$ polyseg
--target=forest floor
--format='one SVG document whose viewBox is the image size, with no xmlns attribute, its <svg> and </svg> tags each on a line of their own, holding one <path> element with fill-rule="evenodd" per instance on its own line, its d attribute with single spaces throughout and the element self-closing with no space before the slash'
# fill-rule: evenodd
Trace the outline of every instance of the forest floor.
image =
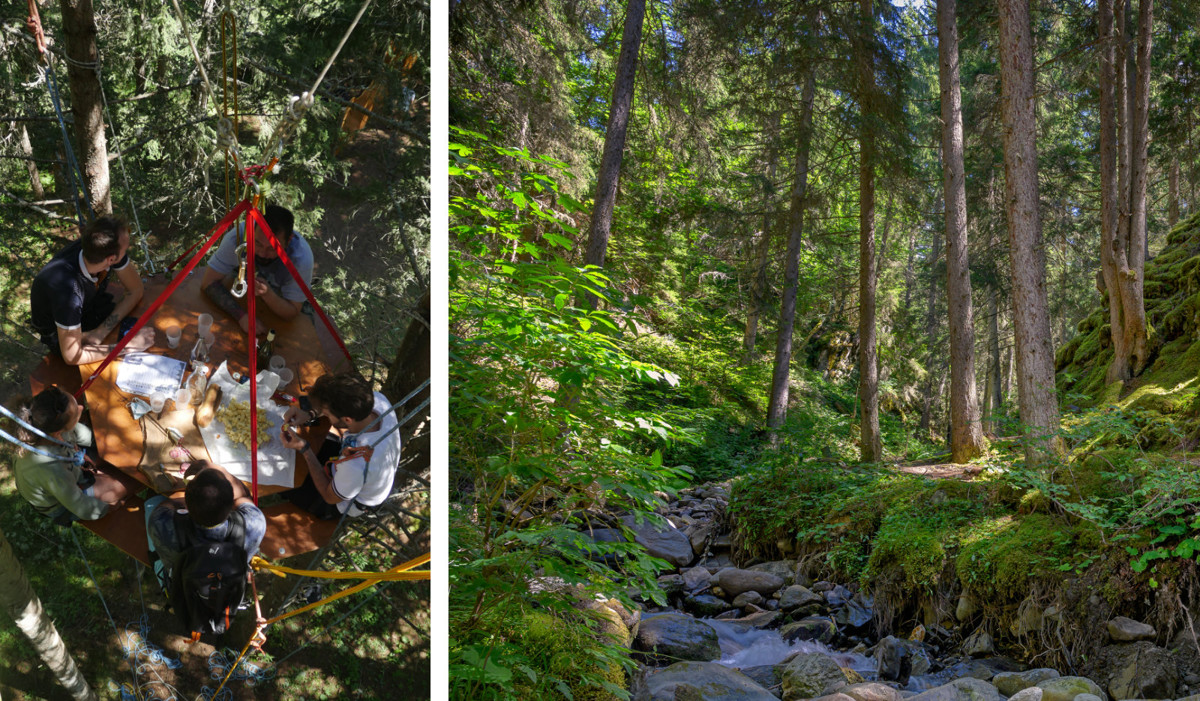
<svg viewBox="0 0 1200 701">
<path fill-rule="evenodd" d="M 85 675 L 102 699 L 121 698 L 120 686 L 134 680 L 122 644 L 143 620 L 148 626 L 148 641 L 179 662 L 177 668 L 139 656 L 143 696 L 157 690 L 165 698 L 166 683 L 190 699 L 220 683 L 211 677 L 222 669 L 216 653 L 236 656 L 251 631 L 250 614 L 216 647 L 206 640 L 193 647 L 178 632 L 179 626 L 150 576 L 143 575 L 135 562 L 82 528 L 74 529 L 100 588 L 101 600 L 67 530 L 49 525 L 30 511 L 16 492 L 10 466 L 15 453 L 6 444 L 0 445 L 0 526 L 15 549 L 34 588 Z M 430 686 L 428 582 L 378 585 L 381 592 L 335 627 L 325 628 L 367 597 L 365 593 L 279 624 L 269 632 L 266 650 L 279 658 L 307 643 L 306 647 L 280 665 L 272 680 L 236 680 L 229 683 L 237 699 L 384 699 L 428 696 Z M 321 211 L 317 229 L 303 232 L 312 245 L 315 262 L 314 288 L 320 296 L 319 277 L 349 274 L 358 279 L 383 279 L 399 264 L 385 252 L 395 215 L 388 192 L 389 160 L 394 156 L 383 133 L 366 129 L 338 153 L 349 173 L 345 183 L 329 177 L 304 205 Z M 0 264 L 10 284 L 3 285 L 0 354 L 0 402 L 28 390 L 27 378 L 43 351 L 33 336 L 20 328 L 28 311 L 28 282 L 36 271 L 30 261 L 41 261 L 76 237 L 73 227 L 54 228 L 47 235 L 41 223 L 36 247 Z M 17 699 L 69 699 L 14 627 L 0 627 L 0 698 Z M 342 328 L 343 333 L 358 334 L 360 354 L 369 357 L 370 372 L 381 380 L 392 352 L 369 318 L 358 328 Z M 263 600 L 277 602 L 291 589 L 291 582 L 266 575 L 259 577 Z M 428 528 L 416 532 L 405 550 L 425 553 L 430 548 Z M 411 507 L 428 512 L 427 494 Z M 289 564 L 302 567 L 309 563 L 302 557 Z"/>
</svg>

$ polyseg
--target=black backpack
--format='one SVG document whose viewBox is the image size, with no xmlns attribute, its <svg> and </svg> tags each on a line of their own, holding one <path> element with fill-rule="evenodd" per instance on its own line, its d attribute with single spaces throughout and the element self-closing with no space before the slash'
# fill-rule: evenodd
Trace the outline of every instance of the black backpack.
<svg viewBox="0 0 1200 701">
<path fill-rule="evenodd" d="M 189 516 L 178 512 L 173 515 L 177 544 L 181 557 L 171 579 L 170 596 L 172 606 L 194 642 L 203 633 L 224 634 L 243 599 L 248 573 L 247 555 L 244 548 L 245 526 L 243 515 L 235 510 L 228 517 L 229 529 L 224 541 L 214 542 L 201 538 Z"/>
</svg>

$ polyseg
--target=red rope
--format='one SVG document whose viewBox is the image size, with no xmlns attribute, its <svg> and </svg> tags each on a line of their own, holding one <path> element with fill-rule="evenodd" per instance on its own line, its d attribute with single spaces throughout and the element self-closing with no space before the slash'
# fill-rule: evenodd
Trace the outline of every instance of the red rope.
<svg viewBox="0 0 1200 701">
<path fill-rule="evenodd" d="M 283 247 L 271 231 L 258 209 L 252 207 L 247 215 L 248 220 L 255 219 L 267 235 L 267 239 L 304 294 L 306 298 L 342 350 L 349 363 L 353 366 L 353 359 L 336 329 L 316 300 L 311 290 L 288 257 Z"/>
<path fill-rule="evenodd" d="M 195 267 L 215 242 L 225 231 L 233 220 L 250 208 L 249 201 L 243 201 L 232 210 L 211 230 L 207 241 L 201 250 L 197 252 L 187 266 L 176 275 L 168 286 L 139 318 L 133 326 L 114 346 L 95 371 L 83 383 L 74 395 L 78 400 L 85 391 L 140 330 L 153 316 L 167 299 L 172 295 L 186 277 Z"/>
<path fill-rule="evenodd" d="M 257 412 L 257 320 L 256 315 L 257 281 L 255 271 L 255 218 L 248 214 L 246 224 L 246 278 L 249 284 L 248 305 L 248 342 L 250 395 L 249 406 L 250 420 L 252 481 L 251 491 L 254 504 L 258 505 Z M 248 212 L 257 212 L 252 205 Z"/>
<path fill-rule="evenodd" d="M 36 0 L 28 0 L 29 16 L 26 21 L 26 25 L 33 35 L 40 56 L 44 56 L 46 52 L 46 42 L 43 28 L 40 21 L 40 16 L 37 5 Z"/>
</svg>

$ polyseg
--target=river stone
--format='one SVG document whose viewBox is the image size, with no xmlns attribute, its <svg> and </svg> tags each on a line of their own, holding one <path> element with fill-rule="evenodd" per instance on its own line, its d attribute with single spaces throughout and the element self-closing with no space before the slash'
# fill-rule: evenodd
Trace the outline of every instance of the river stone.
<svg viewBox="0 0 1200 701">
<path fill-rule="evenodd" d="M 759 611 L 737 618 L 733 619 L 733 622 L 758 629 L 766 629 L 771 627 L 782 615 L 781 613 L 772 611 Z"/>
<path fill-rule="evenodd" d="M 1035 685 L 1021 690 L 1009 696 L 1008 701 L 1042 701 L 1043 690 Z"/>
<path fill-rule="evenodd" d="M 731 557 L 728 553 L 720 553 L 709 557 L 702 559 L 698 564 L 707 568 L 712 573 L 717 573 L 721 570 L 734 567 L 733 561 Z"/>
<path fill-rule="evenodd" d="M 777 575 L 765 572 L 732 568 L 727 568 L 718 572 L 715 577 L 716 583 L 730 596 L 734 597 L 746 591 L 755 591 L 764 596 L 768 596 L 772 594 L 783 586 L 783 579 Z"/>
<path fill-rule="evenodd" d="M 698 590 L 709 585 L 711 575 L 706 568 L 698 566 L 685 570 L 681 573 L 683 588 L 690 592 Z"/>
<path fill-rule="evenodd" d="M 661 575 L 657 579 L 658 584 L 664 593 L 668 598 L 683 593 L 685 586 L 685 581 L 683 577 L 678 574 Z"/>
<path fill-rule="evenodd" d="M 1091 694 L 1081 694 L 1075 697 L 1075 701 L 1102 701 L 1099 697 Z"/>
<path fill-rule="evenodd" d="M 1059 672 L 1051 668 L 1037 668 L 1018 672 L 1003 672 L 995 675 L 991 681 L 1003 695 L 1012 696 L 1021 690 L 1036 686 L 1039 682 L 1059 677 Z"/>
<path fill-rule="evenodd" d="M 877 665 L 877 678 L 883 681 L 895 681 L 905 686 L 910 676 L 923 674 L 931 668 L 931 662 L 921 643 L 897 638 L 893 636 L 887 636 L 876 645 L 874 654 Z"/>
<path fill-rule="evenodd" d="M 754 680 L 742 673 L 719 664 L 708 662 L 685 661 L 676 663 L 646 677 L 646 686 L 651 701 L 675 701 L 677 691 L 681 686 L 685 687 L 684 698 L 689 698 L 686 694 L 699 692 L 699 696 L 690 696 L 707 701 L 775 701 L 775 697 Z"/>
<path fill-rule="evenodd" d="M 1107 631 L 1113 641 L 1123 642 L 1153 639 L 1156 633 L 1155 629 L 1150 625 L 1122 616 L 1118 616 L 1107 622 Z"/>
<path fill-rule="evenodd" d="M 829 605 L 835 607 L 840 606 L 850 601 L 853 595 L 847 588 L 839 584 L 822 594 Z"/>
<path fill-rule="evenodd" d="M 740 594 L 735 597 L 732 604 L 735 608 L 741 608 L 752 605 L 760 605 L 764 600 L 762 595 L 755 591 L 748 591 Z"/>
<path fill-rule="evenodd" d="M 784 625 L 780 630 L 781 637 L 788 643 L 804 640 L 814 640 L 824 643 L 831 641 L 837 632 L 836 626 L 832 620 L 826 617 L 810 616 L 798 621 Z"/>
<path fill-rule="evenodd" d="M 978 605 L 973 598 L 968 595 L 964 594 L 959 596 L 955 614 L 956 619 L 960 622 L 964 622 L 974 614 L 978 609 Z"/>
<path fill-rule="evenodd" d="M 804 586 L 798 584 L 794 584 L 783 589 L 779 601 L 781 610 L 790 611 L 807 605 L 824 607 L 824 598 Z"/>
<path fill-rule="evenodd" d="M 834 660 L 822 653 L 803 653 L 794 657 L 784 668 L 780 675 L 782 679 L 782 701 L 794 701 L 800 699 L 811 699 L 838 691 L 848 685 L 845 675 Z"/>
<path fill-rule="evenodd" d="M 834 693 L 818 697 L 812 701 L 855 701 L 853 698 L 844 694 L 839 692 Z"/>
<path fill-rule="evenodd" d="M 794 574 L 796 565 L 796 561 L 792 560 L 782 560 L 756 564 L 747 568 L 752 571 L 766 572 L 780 577 L 784 582 L 783 586 L 788 586 L 794 583 Z"/>
<path fill-rule="evenodd" d="M 715 526 L 710 523 L 709 524 L 699 525 L 692 529 L 688 535 L 689 541 L 694 554 L 699 557 L 704 551 L 706 542 L 709 536 L 714 530 Z"/>
<path fill-rule="evenodd" d="M 1040 682 L 1036 686 L 1043 690 L 1042 701 L 1073 701 L 1077 695 L 1089 693 L 1101 697 L 1102 701 L 1107 701 L 1107 696 L 1101 687 L 1091 680 L 1083 677 L 1073 676 L 1062 676 Z"/>
<path fill-rule="evenodd" d="M 647 653 L 644 657 L 666 661 L 672 659 L 702 661 L 706 662 L 719 658 L 721 654 L 716 631 L 708 625 L 694 618 L 683 614 L 670 613 L 642 619 L 633 647 L 639 651 Z"/>
<path fill-rule="evenodd" d="M 708 594 L 690 595 L 684 598 L 683 605 L 684 609 L 698 616 L 715 616 L 728 610 L 730 605 L 722 599 Z"/>
<path fill-rule="evenodd" d="M 631 644 L 633 637 L 625 618 L 631 614 L 616 600 L 603 601 L 591 600 L 581 600 L 574 605 L 579 608 L 592 611 L 597 614 L 599 632 L 608 635 L 621 647 L 627 647 Z M 610 603 L 616 605 L 610 607 Z"/>
<path fill-rule="evenodd" d="M 777 665 L 758 665 L 739 669 L 742 673 L 767 690 L 777 686 L 781 683 L 777 673 Z"/>
<path fill-rule="evenodd" d="M 815 583 L 810 586 L 811 590 L 817 593 L 823 593 L 834 589 L 836 585 L 831 582 L 824 580 Z"/>
<path fill-rule="evenodd" d="M 950 678 L 964 678 L 968 677 L 978 679 L 985 681 L 992 681 L 996 673 L 993 668 L 981 661 L 977 660 L 969 660 L 952 665 L 946 669 L 946 676 Z"/>
<path fill-rule="evenodd" d="M 857 701 L 900 701 L 902 697 L 899 691 L 885 684 L 874 682 L 866 682 L 853 684 L 841 690 L 841 692 Z"/>
<path fill-rule="evenodd" d="M 962 648 L 963 654 L 976 657 L 993 654 L 995 652 L 993 639 L 985 629 L 979 628 L 964 641 Z"/>
<path fill-rule="evenodd" d="M 1179 675 L 1175 659 L 1169 651 L 1148 641 L 1129 643 L 1104 647 L 1099 652 L 1099 668 L 1108 670 L 1107 691 L 1115 699 L 1174 699 L 1179 688 Z"/>
<path fill-rule="evenodd" d="M 677 567 L 685 567 L 693 560 L 694 556 L 690 542 L 684 534 L 671 526 L 658 527 L 648 522 L 638 524 L 633 516 L 622 517 L 623 524 L 634 532 L 636 542 L 644 547 L 649 555 L 661 558 Z"/>
<path fill-rule="evenodd" d="M 946 684 L 923 692 L 909 698 L 913 701 L 1001 701 L 1000 693 L 995 687 L 984 681 L 972 678 L 956 679 Z"/>
<path fill-rule="evenodd" d="M 834 620 L 838 627 L 844 631 L 852 633 L 859 633 L 864 632 L 871 622 L 873 617 L 870 607 L 864 603 L 863 599 L 857 595 L 834 613 Z"/>
</svg>

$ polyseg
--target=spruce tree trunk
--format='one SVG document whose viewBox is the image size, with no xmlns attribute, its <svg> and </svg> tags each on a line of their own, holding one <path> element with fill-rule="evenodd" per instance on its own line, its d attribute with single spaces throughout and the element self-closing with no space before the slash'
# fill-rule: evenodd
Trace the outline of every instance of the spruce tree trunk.
<svg viewBox="0 0 1200 701">
<path fill-rule="evenodd" d="M 979 417 L 975 382 L 973 308 L 968 256 L 967 221 L 963 151 L 963 136 L 955 0 L 937 0 L 939 67 L 943 129 L 942 146 L 947 247 L 947 288 L 949 319 L 951 379 L 950 384 L 951 460 L 956 463 L 964 463 L 983 453 L 985 445 Z"/>
<path fill-rule="evenodd" d="M 1128 270 L 1121 270 L 1120 275 L 1124 317 L 1124 346 L 1129 354 L 1128 362 L 1132 375 L 1139 375 L 1145 368 L 1147 357 L 1147 335 L 1143 288 L 1147 238 L 1147 195 L 1148 167 L 1147 158 L 1149 137 L 1148 124 L 1150 81 L 1150 56 L 1152 44 L 1153 0 L 1139 0 L 1136 88 L 1132 91 L 1134 98 L 1131 129 L 1132 135 L 1130 177 L 1130 229 L 1126 247 Z"/>
<path fill-rule="evenodd" d="M 635 76 L 645 9 L 645 0 L 628 0 L 621 48 L 616 69 L 609 117 L 597 180 L 595 200 L 590 223 L 588 243 L 585 253 L 585 263 L 603 267 L 610 235 L 612 219 L 618 187 L 620 170 L 634 91 Z"/>
<path fill-rule="evenodd" d="M 775 430 L 781 427 L 786 417 L 789 393 L 790 366 L 795 317 L 796 299 L 799 281 L 799 267 L 807 192 L 809 146 L 811 139 L 813 105 L 815 96 L 815 73 L 810 66 L 803 86 L 794 183 L 791 194 L 789 221 L 789 232 L 785 266 L 785 277 L 776 342 L 776 350 L 766 426 L 772 431 L 772 443 L 778 440 Z"/>
<path fill-rule="evenodd" d="M 859 382 L 858 395 L 861 412 L 860 437 L 861 461 L 866 462 L 879 462 L 882 458 L 882 444 L 879 425 L 878 376 L 875 319 L 877 271 L 876 263 L 874 209 L 875 187 L 874 181 L 875 155 L 874 133 L 870 121 L 875 113 L 875 91 L 870 39 L 874 23 L 872 0 L 859 0 L 863 35 L 859 58 L 860 148 L 860 204 L 859 329 Z"/>
<path fill-rule="evenodd" d="M 39 599 L 31 587 L 22 568 L 4 534 L 0 530 L 0 605 L 27 638 L 42 660 L 70 695 L 79 701 L 96 701 L 96 696 L 81 673 L 58 633 L 54 624 L 46 614 Z M 6 660 L 10 666 L 16 660 Z"/>
<path fill-rule="evenodd" d="M 26 167 L 29 177 L 32 196 L 35 201 L 45 200 L 45 193 L 40 178 L 39 168 L 33 158 L 33 152 L 27 129 L 23 123 L 13 123 L 14 129 L 17 133 L 20 155 L 26 158 Z"/>
<path fill-rule="evenodd" d="M 1178 158 L 1173 156 L 1169 170 L 1168 187 L 1168 229 L 1173 228 L 1179 220 L 1180 207 L 1179 202 L 1179 177 L 1180 171 Z"/>
<path fill-rule="evenodd" d="M 74 127 L 78 144 L 77 155 L 92 208 L 97 216 L 112 214 L 111 194 L 102 104 L 101 86 L 94 66 L 98 59 L 96 40 L 97 29 L 94 16 L 92 0 L 59 0 L 63 18 L 69 79 Z"/>
<path fill-rule="evenodd" d="M 923 396 L 922 412 L 919 427 L 924 435 L 928 435 L 931 429 L 931 415 L 934 398 L 934 380 L 937 374 L 936 369 L 937 358 L 936 345 L 937 320 L 936 313 L 938 294 L 937 283 L 938 277 L 934 272 L 941 255 L 941 237 L 935 234 L 929 261 L 930 274 L 925 321 L 925 330 L 927 354 L 926 363 L 926 384 Z"/>
<path fill-rule="evenodd" d="M 1124 258 L 1124 248 L 1120 234 L 1121 182 L 1118 153 L 1119 117 L 1118 108 L 1122 103 L 1118 72 L 1120 67 L 1114 0 L 1098 0 L 1099 58 L 1099 147 L 1102 245 L 1101 252 L 1101 270 L 1109 299 L 1110 327 L 1115 353 L 1107 372 L 1107 382 L 1125 379 L 1128 375 L 1128 357 L 1124 350 L 1122 303 L 1118 278 L 1118 269 Z"/>
<path fill-rule="evenodd" d="M 1020 417 L 1026 434 L 1025 453 L 1027 465 L 1040 465 L 1047 452 L 1057 452 L 1059 419 L 1055 390 L 1054 361 L 1046 297 L 1044 256 L 1042 252 L 1037 167 L 1033 48 L 1028 0 L 999 0 L 1000 52 L 1002 87 L 1002 120 L 1004 131 L 1006 206 L 1011 264 L 1014 332 Z"/>
</svg>

